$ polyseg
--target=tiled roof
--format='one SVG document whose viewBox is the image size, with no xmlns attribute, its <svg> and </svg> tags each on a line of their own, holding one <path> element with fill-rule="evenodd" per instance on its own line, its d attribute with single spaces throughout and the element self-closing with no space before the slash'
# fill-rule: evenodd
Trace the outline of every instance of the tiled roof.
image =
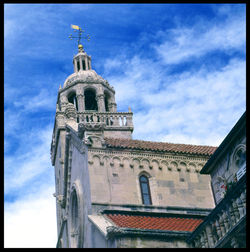
<svg viewBox="0 0 250 252">
<path fill-rule="evenodd" d="M 104 215 L 113 222 L 116 226 L 124 228 L 128 228 L 145 229 L 153 230 L 176 231 L 186 231 L 190 232 L 194 231 L 197 226 L 201 223 L 203 222 L 203 220 L 198 218 L 193 218 L 167 217 L 163 217 L 142 215 L 124 214 L 120 214 L 108 213 Z"/>
<path fill-rule="evenodd" d="M 105 140 L 107 147 L 113 147 L 127 149 L 147 150 L 160 151 L 170 152 L 183 153 L 197 154 L 208 155 L 212 155 L 217 148 L 213 146 L 199 145 L 179 144 L 163 142 L 156 142 L 148 141 L 136 140 L 121 138 L 105 138 Z"/>
</svg>

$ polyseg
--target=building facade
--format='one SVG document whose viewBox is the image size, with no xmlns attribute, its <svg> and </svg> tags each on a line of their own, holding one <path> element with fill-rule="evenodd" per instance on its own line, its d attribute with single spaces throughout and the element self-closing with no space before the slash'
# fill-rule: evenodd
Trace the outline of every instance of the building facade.
<svg viewBox="0 0 250 252">
<path fill-rule="evenodd" d="M 201 170 L 201 174 L 210 174 L 213 193 L 215 200 L 216 206 L 213 210 L 204 220 L 189 238 L 189 242 L 195 247 L 214 248 L 246 248 L 246 114 L 244 113 L 206 164 Z"/>
<path fill-rule="evenodd" d="M 192 233 L 212 211 L 218 199 L 213 197 L 210 175 L 200 173 L 206 163 L 217 147 L 194 145 L 165 143 L 136 140 L 132 139 L 133 125 L 133 114 L 130 109 L 126 112 L 117 112 L 114 88 L 93 70 L 91 64 L 91 58 L 83 49 L 82 45 L 78 45 L 78 54 L 73 57 L 74 72 L 65 81 L 63 87 L 59 88 L 57 100 L 55 121 L 51 146 L 51 159 L 55 174 L 57 221 L 58 241 L 56 247 L 194 247 L 193 243 L 188 240 Z"/>
</svg>

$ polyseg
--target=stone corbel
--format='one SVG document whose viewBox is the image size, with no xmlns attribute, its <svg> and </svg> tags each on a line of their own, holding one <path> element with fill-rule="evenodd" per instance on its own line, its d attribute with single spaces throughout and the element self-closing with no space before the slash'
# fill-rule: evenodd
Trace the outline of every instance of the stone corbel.
<svg viewBox="0 0 250 252">
<path fill-rule="evenodd" d="M 58 202 L 61 206 L 64 205 L 65 201 L 64 195 L 57 195 L 53 194 L 53 196 L 55 196 L 57 200 L 57 204 Z"/>
<path fill-rule="evenodd" d="M 82 139 L 84 135 L 85 129 L 84 124 L 83 123 L 79 123 L 78 126 L 78 134 L 79 138 L 81 138 Z"/>
</svg>

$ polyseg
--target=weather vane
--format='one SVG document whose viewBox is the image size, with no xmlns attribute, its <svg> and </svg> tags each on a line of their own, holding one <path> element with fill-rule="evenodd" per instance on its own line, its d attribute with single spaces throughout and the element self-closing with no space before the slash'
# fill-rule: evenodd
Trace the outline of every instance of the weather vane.
<svg viewBox="0 0 250 252">
<path fill-rule="evenodd" d="M 81 39 L 82 38 L 87 39 L 88 42 L 90 40 L 90 36 L 88 34 L 84 36 L 82 36 L 83 32 L 85 32 L 83 29 L 76 25 L 71 25 L 71 28 L 74 29 L 74 32 L 77 32 L 78 29 L 78 36 L 72 36 L 72 35 L 71 33 L 69 37 L 72 41 L 72 38 L 77 38 L 78 40 L 78 47 L 79 47 Z"/>
</svg>

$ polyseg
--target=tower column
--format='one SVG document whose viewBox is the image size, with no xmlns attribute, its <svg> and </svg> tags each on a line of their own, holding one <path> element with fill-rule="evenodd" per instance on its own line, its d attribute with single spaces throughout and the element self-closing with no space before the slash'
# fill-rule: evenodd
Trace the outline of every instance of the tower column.
<svg viewBox="0 0 250 252">
<path fill-rule="evenodd" d="M 86 70 L 89 70 L 88 66 L 88 62 L 87 57 L 84 57 L 85 62 L 85 66 Z"/>
<path fill-rule="evenodd" d="M 73 65 L 74 63 L 74 71 L 76 74 L 77 70 L 77 62 L 75 58 L 74 57 L 73 63 L 74 61 Z"/>
<path fill-rule="evenodd" d="M 80 112 L 84 112 L 85 108 L 85 99 L 83 98 L 85 98 L 83 94 L 79 93 L 81 94 L 77 94 L 76 96 L 78 105 L 78 111 Z"/>
<path fill-rule="evenodd" d="M 98 112 L 105 112 L 104 96 L 103 94 L 98 94 L 96 98 L 97 98 L 98 108 Z"/>
<path fill-rule="evenodd" d="M 82 59 L 81 55 L 79 58 L 80 64 L 80 70 L 83 70 Z"/>
</svg>

